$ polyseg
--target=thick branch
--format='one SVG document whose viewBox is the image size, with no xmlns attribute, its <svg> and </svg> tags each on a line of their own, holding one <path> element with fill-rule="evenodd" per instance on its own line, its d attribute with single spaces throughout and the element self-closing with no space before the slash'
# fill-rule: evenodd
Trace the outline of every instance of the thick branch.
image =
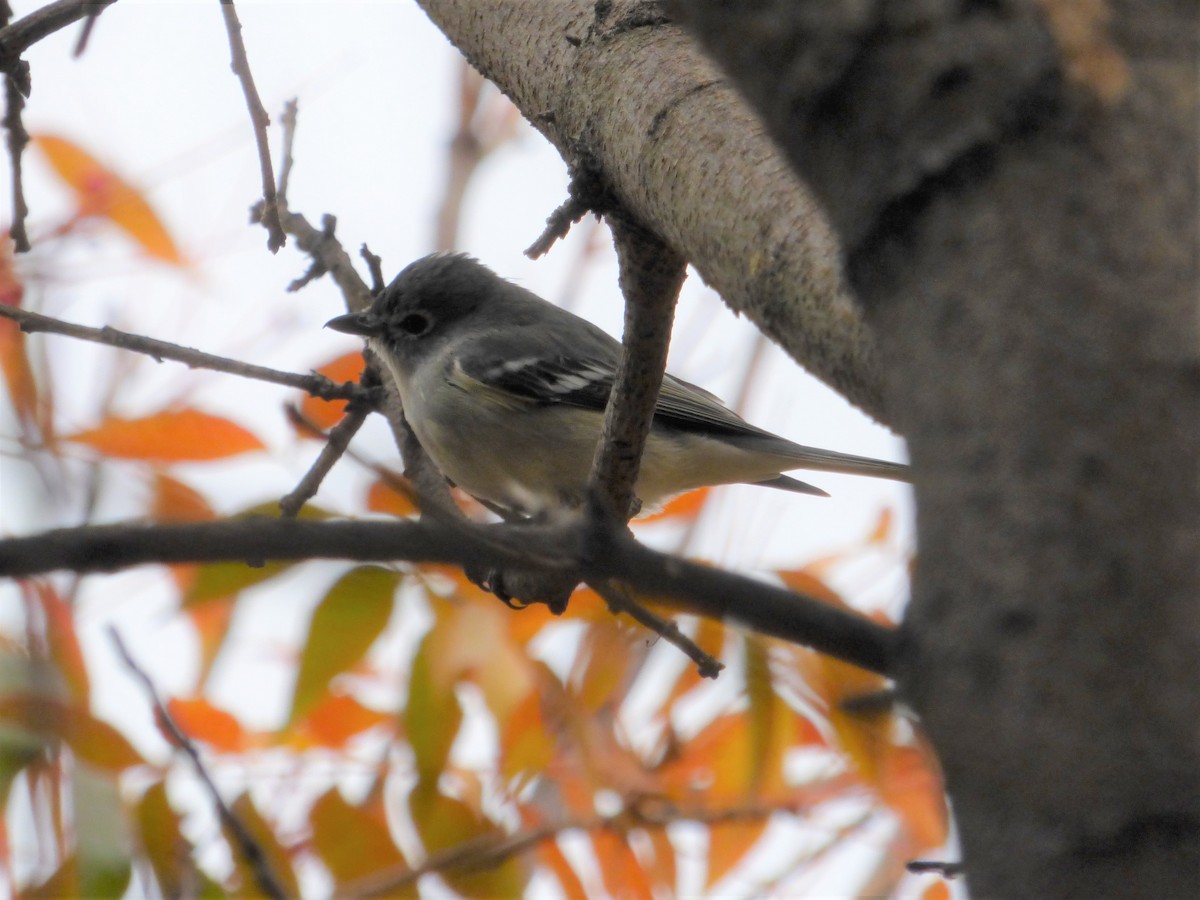
<svg viewBox="0 0 1200 900">
<path fill-rule="evenodd" d="M 621 206 L 689 260 L 734 310 L 745 314 L 804 366 L 876 417 L 886 419 L 873 343 L 841 282 L 836 245 L 815 203 L 785 165 L 746 107 L 678 30 L 632 14 L 646 5 L 625 0 L 602 5 L 607 13 L 601 21 L 595 17 L 602 6 L 589 0 L 421 0 L 421 5 L 476 67 L 500 86 L 541 132 L 557 146 L 573 169 L 598 171 Z"/>
<path fill-rule="evenodd" d="M 623 350 L 605 412 L 602 436 L 593 460 L 590 482 L 593 497 L 602 499 L 610 512 L 624 521 L 636 513 L 634 493 L 643 447 L 651 426 L 666 364 L 676 299 L 686 273 L 685 260 L 655 236 L 618 215 L 612 225 L 620 263 L 620 281 L 625 300 L 625 320 Z"/>
<path fill-rule="evenodd" d="M 897 652 L 894 632 L 865 618 L 774 586 L 662 554 L 639 545 L 624 531 L 599 515 L 581 526 L 483 526 L 437 522 L 316 522 L 292 519 L 254 518 L 179 525 L 130 524 L 62 529 L 0 542 L 0 577 L 25 577 L 65 568 L 80 573 L 108 571 L 145 563 L 296 560 L 314 558 L 371 561 L 414 561 L 504 566 L 577 573 L 577 580 L 618 579 L 636 590 L 676 600 L 687 609 L 711 616 L 725 618 L 770 635 L 802 643 L 881 674 L 889 674 Z"/>
</svg>

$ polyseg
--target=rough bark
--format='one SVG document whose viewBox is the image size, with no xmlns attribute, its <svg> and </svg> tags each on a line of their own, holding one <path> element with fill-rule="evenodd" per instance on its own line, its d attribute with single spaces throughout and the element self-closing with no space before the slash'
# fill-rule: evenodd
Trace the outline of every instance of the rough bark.
<svg viewBox="0 0 1200 900">
<path fill-rule="evenodd" d="M 887 3 L 880 0 L 772 0 L 735 4 L 699 0 L 672 4 L 750 98 L 844 236 L 850 281 L 878 329 L 888 409 L 908 441 L 917 473 L 919 548 L 901 680 L 941 755 L 959 824 L 970 887 L 980 897 L 1192 896 L 1200 879 L 1200 322 L 1198 318 L 1197 53 L 1200 13 L 1195 3 L 1082 0 Z"/>
<path fill-rule="evenodd" d="M 881 396 L 881 377 L 872 340 L 844 287 L 832 234 L 807 190 L 799 183 L 742 100 L 678 29 L 658 27 L 654 3 L 596 3 L 585 0 L 419 0 L 423 8 L 472 63 L 500 86 L 577 172 L 592 175 L 601 195 L 607 192 L 631 217 L 685 256 L 735 311 L 746 314 L 797 361 L 870 414 L 887 422 Z"/>
</svg>

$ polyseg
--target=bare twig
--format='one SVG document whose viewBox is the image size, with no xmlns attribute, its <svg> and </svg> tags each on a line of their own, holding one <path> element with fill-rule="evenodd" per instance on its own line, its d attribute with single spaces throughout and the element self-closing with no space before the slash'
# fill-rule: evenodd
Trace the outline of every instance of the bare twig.
<svg viewBox="0 0 1200 900">
<path fill-rule="evenodd" d="M 527 257 L 535 259 L 545 254 L 557 240 L 565 238 L 571 227 L 589 212 L 590 208 L 586 202 L 576 196 L 572 195 L 553 211 L 547 219 L 545 228 L 539 236 L 524 252 Z"/>
<path fill-rule="evenodd" d="M 23 64 L 20 57 L 30 46 L 58 30 L 84 17 L 93 17 L 116 0 L 58 0 L 41 8 L 0 30 L 0 71 L 10 75 L 17 75 Z M 28 97 L 27 81 L 24 93 Z"/>
<path fill-rule="evenodd" d="M 19 323 L 22 331 L 54 333 L 146 354 L 158 361 L 168 359 L 183 363 L 191 368 L 202 368 L 300 389 L 323 400 L 369 401 L 373 394 L 352 383 L 337 384 L 323 375 L 290 373 L 223 357 L 179 345 L 126 332 L 106 326 L 99 329 L 68 322 L 18 308 L 0 305 L 0 317 L 12 319 Z"/>
<path fill-rule="evenodd" d="M 934 861 L 928 860 L 914 860 L 907 863 L 905 867 L 908 871 L 915 874 L 936 873 L 948 879 L 952 879 L 965 873 L 965 865 L 961 862 Z"/>
<path fill-rule="evenodd" d="M 659 635 L 666 641 L 679 649 L 695 663 L 699 674 L 707 678 L 716 678 L 724 667 L 722 663 L 702 649 L 682 632 L 674 622 L 657 615 L 633 599 L 629 592 L 619 585 L 612 582 L 595 582 L 588 585 L 603 598 L 611 611 L 625 613 L 645 627 Z"/>
<path fill-rule="evenodd" d="M 371 252 L 365 241 L 360 248 L 360 257 L 366 262 L 372 280 L 371 289 L 373 295 L 377 295 L 385 289 L 385 282 L 381 257 Z"/>
<path fill-rule="evenodd" d="M 82 56 L 86 49 L 98 18 L 103 7 L 98 5 L 88 11 L 81 29 L 72 54 L 74 58 L 78 58 Z"/>
<path fill-rule="evenodd" d="M 548 823 L 511 834 L 490 834 L 471 839 L 429 855 L 419 866 L 402 865 L 380 871 L 340 888 L 340 895 L 350 898 L 378 896 L 410 886 L 423 876 L 432 872 L 467 872 L 491 869 L 547 840 L 569 831 L 592 832 L 606 830 L 624 832 L 634 829 L 663 829 L 683 820 L 712 825 L 741 821 L 763 820 L 782 812 L 798 812 L 795 808 L 782 805 L 758 805 L 720 809 L 668 809 L 658 814 L 633 808 L 614 816 L 595 816 Z"/>
<path fill-rule="evenodd" d="M 282 151 L 277 191 L 278 202 L 282 207 L 286 207 L 286 201 L 294 159 L 293 153 L 294 139 L 298 118 L 298 100 L 294 98 L 285 103 L 281 118 L 282 136 Z"/>
<path fill-rule="evenodd" d="M 345 453 L 350 441 L 360 428 L 371 411 L 370 406 L 354 405 L 347 409 L 346 414 L 328 433 L 326 442 L 316 460 L 294 489 L 280 500 L 280 513 L 285 517 L 295 517 L 305 503 L 315 495 L 324 479 L 335 464 Z M 290 420 L 301 420 L 310 425 L 295 406 L 289 405 L 286 409 Z"/>
<path fill-rule="evenodd" d="M 363 561 L 418 561 L 541 569 L 592 582 L 615 578 L 639 592 L 671 598 L 689 611 L 739 623 L 751 629 L 805 645 L 880 674 L 891 675 L 899 649 L 897 632 L 859 615 L 785 589 L 653 551 L 641 545 L 606 517 L 596 516 L 582 523 L 488 527 L 467 522 L 415 521 L 382 522 L 255 518 L 184 524 L 128 524 L 66 528 L 0 542 L 0 577 L 24 577 L 61 569 L 83 572 L 107 571 L 139 564 L 246 560 L 349 559 Z"/>
<path fill-rule="evenodd" d="M 233 4 L 232 0 L 221 0 L 221 7 L 231 48 L 231 67 L 241 84 L 252 122 L 259 158 L 263 190 L 263 202 L 261 206 L 261 222 L 268 231 L 268 248 L 273 254 L 287 241 L 278 210 L 275 178 L 273 173 L 267 131 L 270 119 L 261 101 L 251 72 L 248 58 L 242 36 L 242 27 Z"/>
<path fill-rule="evenodd" d="M 26 229 L 26 220 L 29 210 L 24 196 L 22 164 L 23 151 L 30 138 L 23 125 L 22 112 L 25 101 L 13 77 L 5 76 L 6 107 L 3 122 L 7 135 L 7 143 L 10 159 L 11 183 L 13 195 L 11 235 L 15 251 L 21 253 L 28 252 L 31 247 Z"/>
<path fill-rule="evenodd" d="M 244 824 L 224 801 L 206 768 L 195 745 L 174 720 L 159 696 L 157 689 L 150 677 L 136 662 L 114 626 L 109 626 L 108 632 L 116 650 L 131 673 L 142 683 L 156 714 L 175 746 L 187 755 L 216 808 L 222 822 L 234 837 L 238 851 L 250 865 L 260 888 L 267 896 L 281 900 L 286 896 L 277 877 L 272 871 L 263 851 Z"/>
<path fill-rule="evenodd" d="M 473 176 L 484 159 L 514 135 L 521 115 L 507 98 L 497 91 L 489 91 L 487 80 L 464 60 L 460 68 L 459 113 L 457 129 L 450 142 L 447 180 L 436 218 L 435 246 L 438 251 L 450 251 L 457 247 L 459 224 L 464 199 Z"/>
</svg>

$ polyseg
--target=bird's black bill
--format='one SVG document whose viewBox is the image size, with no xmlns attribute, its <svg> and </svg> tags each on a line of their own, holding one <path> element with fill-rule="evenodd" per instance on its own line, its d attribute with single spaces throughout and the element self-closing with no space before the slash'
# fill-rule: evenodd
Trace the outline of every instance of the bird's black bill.
<svg viewBox="0 0 1200 900">
<path fill-rule="evenodd" d="M 336 317 L 326 322 L 324 327 L 344 333 L 367 337 L 378 334 L 380 330 L 380 324 L 374 316 L 367 312 L 358 312 Z"/>
</svg>

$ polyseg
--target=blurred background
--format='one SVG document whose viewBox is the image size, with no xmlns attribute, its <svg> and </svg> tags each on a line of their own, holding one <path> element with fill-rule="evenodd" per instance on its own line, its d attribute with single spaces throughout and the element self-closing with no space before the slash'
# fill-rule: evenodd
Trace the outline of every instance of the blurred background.
<svg viewBox="0 0 1200 900">
<path fill-rule="evenodd" d="M 117 328 L 280 369 L 307 373 L 359 349 L 355 340 L 320 327 L 345 306 L 328 277 L 288 293 L 310 263 L 291 243 L 273 256 L 247 210 L 261 194 L 258 161 L 240 84 L 230 71 L 228 36 L 215 3 L 122 0 L 101 14 L 82 56 L 73 56 L 79 25 L 53 34 L 26 53 L 34 83 L 23 121 L 36 140 L 24 157 L 32 252 L 9 261 L 29 310 L 86 325 Z M 376 789 L 410 799 L 410 817 L 389 817 L 386 831 L 411 861 L 430 848 L 394 749 L 413 735 L 381 723 L 396 716 L 412 729 L 413 664 L 443 621 L 436 597 L 470 590 L 445 573 L 406 576 L 367 650 L 338 671 L 338 691 L 378 717 L 337 748 L 283 735 L 298 720 L 297 683 L 327 590 L 346 574 L 346 564 L 306 563 L 253 584 L 215 582 L 206 605 L 178 573 L 152 566 L 111 575 L 0 585 L 0 624 L 11 659 L 33 659 L 51 643 L 55 610 L 68 610 L 87 688 L 75 698 L 129 741 L 139 760 L 110 779 L 127 859 L 139 845 L 134 820 L 154 785 L 166 785 L 170 809 L 205 876 L 236 892 L 236 868 L 193 774 L 172 757 L 144 693 L 117 657 L 106 629 L 114 625 L 163 697 L 192 703 L 217 785 L 230 797 L 245 791 L 269 821 L 306 895 L 320 896 L 345 886 L 327 852 L 307 859 L 312 801 L 334 786 L 355 802 Z M 459 249 L 619 337 L 623 312 L 608 229 L 589 217 L 537 262 L 522 255 L 567 193 L 564 162 L 493 87 L 480 80 L 414 4 L 400 2 L 242 3 L 237 8 L 278 164 L 280 112 L 290 98 L 299 104 L 289 205 L 313 222 L 336 215 L 336 235 L 352 254 L 363 242 L 382 258 L 385 278 L 433 249 Z M 192 501 L 224 516 L 277 500 L 294 488 L 320 450 L 319 443 L 298 434 L 284 407 L 302 402 L 299 392 L 62 337 L 38 334 L 23 342 L 37 397 L 0 399 L 0 532 L 7 537 L 58 527 L 147 517 Z M 910 492 L 891 482 L 813 473 L 827 500 L 747 487 L 720 488 L 639 529 L 639 537 L 660 548 L 750 573 L 804 572 L 850 606 L 895 618 L 904 605 L 912 537 Z M 804 444 L 890 459 L 904 459 L 903 444 L 813 379 L 725 307 L 692 273 L 680 299 L 668 370 L 721 396 L 751 422 Z M 866 791 L 831 805 L 824 822 L 764 819 L 743 860 L 714 881 L 703 863 L 711 837 L 701 828 L 674 833 L 671 852 L 682 853 L 670 891 L 751 895 L 763 887 L 856 893 L 867 884 L 917 894 L 929 881 L 902 877 L 906 817 Z M 635 664 L 609 677 L 620 696 L 598 704 L 626 752 L 659 766 L 667 735 L 696 736 L 724 714 L 756 708 L 746 661 L 759 651 L 724 633 L 710 638 L 730 668 L 715 684 L 682 684 L 689 667 L 677 650 L 624 630 Z M 182 408 L 233 423 L 261 441 L 261 449 L 211 460 L 148 460 L 79 439 L 115 419 L 137 421 Z M 48 809 L 70 806 L 42 795 L 66 770 L 38 775 L 18 765 L 10 777 L 3 882 L 11 892 L 57 876 L 72 847 Z M 569 687 L 585 683 L 600 615 L 544 624 L 539 612 L 510 613 L 491 600 L 486 622 L 528 615 L 520 647 Z M 453 695 L 464 716 L 447 753 L 456 773 L 494 771 L 508 738 L 494 702 L 459 671 Z M 86 189 L 63 175 L 62 144 L 81 150 L 145 201 L 173 249 L 163 249 L 154 229 L 87 214 Z M 372 468 L 344 459 L 313 502 L 333 515 L 385 515 Z M 582 846 L 565 831 L 558 841 L 587 894 L 609 892 L 603 846 Z M 834 761 L 837 728 L 824 719 L 826 757 L 787 758 L 789 785 L 846 773 L 855 765 Z M 352 444 L 367 462 L 400 468 L 383 420 L 372 420 Z M 773 650 L 770 689 L 807 721 L 821 718 L 819 689 L 785 691 Z M 525 775 L 505 814 L 479 800 L 476 819 L 513 831 L 521 794 L 538 790 L 538 778 Z M 125 893 L 163 894 L 169 875 L 134 866 Z M 564 876 L 538 871 L 522 888 L 552 896 L 573 893 Z M 470 885 L 431 877 L 419 882 L 426 893 L 474 892 Z M 599 814 L 631 804 L 619 786 L 594 804 Z M 831 833 L 857 838 L 812 857 Z M 465 804 L 468 790 L 446 787 L 447 769 L 438 793 Z M 224 749 L 213 743 L 218 720 L 235 735 Z M 887 739 L 911 747 L 912 734 L 890 725 Z M 37 665 L 8 681 L 26 691 Z M 7 177 L 0 189 L 0 210 L 11 210 Z M 16 18 L 40 4 L 14 1 Z M 766 827 L 792 829 L 783 845 Z"/>
</svg>

